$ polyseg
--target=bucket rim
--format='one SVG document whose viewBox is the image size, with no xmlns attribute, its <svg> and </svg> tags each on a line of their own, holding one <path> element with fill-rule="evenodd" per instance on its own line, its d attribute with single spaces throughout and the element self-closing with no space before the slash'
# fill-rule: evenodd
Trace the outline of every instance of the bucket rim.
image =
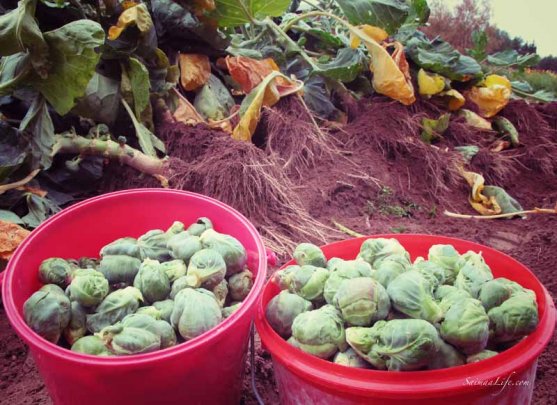
<svg viewBox="0 0 557 405">
<path fill-rule="evenodd" d="M 292 346 L 272 329 L 265 316 L 266 296 L 269 289 L 280 290 L 271 277 L 267 282 L 258 305 L 255 323 L 263 346 L 271 353 L 273 362 L 278 361 L 290 372 L 330 392 L 334 391 L 367 396 L 379 395 L 384 397 L 409 398 L 426 395 L 430 397 L 441 396 L 446 393 L 479 390 L 482 386 L 473 382 L 493 381 L 508 376 L 531 365 L 541 354 L 551 339 L 555 328 L 556 318 L 555 306 L 547 290 L 534 274 L 527 267 L 510 256 L 493 248 L 463 239 L 429 234 L 377 234 L 335 242 L 321 247 L 326 250 L 348 243 L 363 243 L 366 239 L 381 238 L 394 238 L 403 243 L 414 238 L 431 239 L 436 244 L 464 243 L 468 250 L 487 252 L 510 260 L 519 268 L 530 275 L 544 294 L 541 298 L 537 293 L 538 311 L 542 311 L 537 329 L 519 343 L 491 358 L 478 362 L 455 367 L 436 370 L 412 371 L 387 371 L 351 368 L 335 364 L 308 354 Z M 294 260 L 290 260 L 280 268 L 294 264 Z"/>
<path fill-rule="evenodd" d="M 87 199 L 62 210 L 39 225 L 21 244 L 15 251 L 6 268 L 2 285 L 2 298 L 6 314 L 13 329 L 25 342 L 33 352 L 38 351 L 45 352 L 49 355 L 66 362 L 74 362 L 81 365 L 96 366 L 127 367 L 134 365 L 145 364 L 156 362 L 192 351 L 199 347 L 219 338 L 233 328 L 250 310 L 255 312 L 258 301 L 263 289 L 267 272 L 267 253 L 261 237 L 253 224 L 243 215 L 235 209 L 216 199 L 200 194 L 181 190 L 154 188 L 137 188 L 107 193 Z M 258 270 L 251 290 L 238 310 L 215 327 L 199 336 L 186 342 L 180 343 L 174 346 L 150 353 L 125 356 L 95 356 L 74 352 L 48 341 L 37 334 L 27 325 L 17 309 L 12 291 L 19 260 L 33 243 L 37 235 L 47 232 L 53 224 L 78 211 L 91 208 L 98 204 L 125 196 L 144 196 L 148 194 L 160 194 L 162 198 L 170 194 L 181 196 L 202 201 L 226 210 L 236 218 L 241 225 L 245 227 L 255 242 L 258 257 L 257 266 Z"/>
</svg>

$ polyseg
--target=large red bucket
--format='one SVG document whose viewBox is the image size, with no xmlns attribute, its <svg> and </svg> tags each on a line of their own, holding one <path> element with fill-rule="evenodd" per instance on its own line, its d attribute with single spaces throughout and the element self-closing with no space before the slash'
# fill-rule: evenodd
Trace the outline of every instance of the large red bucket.
<svg viewBox="0 0 557 405">
<path fill-rule="evenodd" d="M 538 357 L 550 341 L 554 330 L 556 317 L 555 308 L 550 296 L 540 282 L 526 267 L 510 257 L 498 251 L 475 243 L 453 238 L 425 235 L 379 235 L 374 237 L 397 238 L 414 259 L 419 256 L 427 257 L 430 246 L 434 244 L 451 244 L 461 253 L 471 250 L 482 253 L 495 277 L 507 277 L 536 292 L 540 320 L 537 329 L 520 343 L 492 358 L 480 362 L 452 368 L 434 371 L 394 372 L 354 369 L 334 364 L 304 353 L 290 345 L 275 332 L 265 318 L 265 309 L 269 301 L 279 293 L 279 288 L 271 280 L 266 284 L 256 317 L 256 326 L 264 347 L 272 354 L 275 376 L 282 404 L 332 404 L 336 405 L 372 403 L 391 404 L 451 404 L 474 405 L 485 404 L 512 405 L 529 403 L 532 397 Z M 322 248 L 327 258 L 336 257 L 354 260 L 365 238 L 360 238 L 327 245 Z"/>
<path fill-rule="evenodd" d="M 50 395 L 56 404 L 120 404 L 232 404 L 239 403 L 250 329 L 266 276 L 267 262 L 264 246 L 258 233 L 252 224 L 235 210 L 216 200 L 188 192 L 157 189 L 143 189 L 111 193 L 79 203 L 50 218 L 35 230 L 19 247 L 10 261 L 5 276 L 2 293 L 6 313 L 15 331 L 28 344 Z M 217 231 L 232 235 L 242 242 L 248 253 L 248 266 L 255 275 L 253 288 L 239 310 L 212 330 L 192 340 L 158 352 L 127 357 L 104 358 L 75 353 L 48 342 L 33 332 L 22 319 L 22 307 L 25 300 L 40 287 L 37 275 L 41 261 L 50 257 L 76 258 L 82 256 L 97 257 L 101 247 L 117 238 L 128 236 L 138 237 L 148 230 L 158 228 L 165 229 L 177 219 L 187 224 L 195 221 L 200 216 L 210 217 Z"/>
</svg>

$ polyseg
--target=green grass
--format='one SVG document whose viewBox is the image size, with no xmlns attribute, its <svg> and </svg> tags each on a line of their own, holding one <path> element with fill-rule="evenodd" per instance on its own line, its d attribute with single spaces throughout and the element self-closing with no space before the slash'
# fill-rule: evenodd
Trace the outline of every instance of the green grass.
<svg viewBox="0 0 557 405">
<path fill-rule="evenodd" d="M 365 209 L 368 214 L 373 214 L 378 213 L 382 215 L 400 218 L 408 218 L 412 216 L 413 212 L 420 209 L 420 208 L 417 204 L 403 200 L 401 200 L 395 196 L 393 190 L 390 188 L 385 186 L 380 189 L 375 200 L 368 200 Z"/>
</svg>

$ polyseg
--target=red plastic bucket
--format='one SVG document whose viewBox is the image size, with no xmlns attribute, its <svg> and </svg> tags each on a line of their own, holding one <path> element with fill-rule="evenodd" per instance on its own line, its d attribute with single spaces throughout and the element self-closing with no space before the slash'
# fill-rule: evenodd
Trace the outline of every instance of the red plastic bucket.
<svg viewBox="0 0 557 405">
<path fill-rule="evenodd" d="M 6 313 L 15 331 L 28 344 L 51 397 L 56 404 L 230 404 L 239 403 L 250 329 L 266 276 L 267 262 L 266 253 L 261 238 L 253 225 L 235 210 L 216 200 L 188 192 L 158 189 L 141 189 L 111 193 L 82 202 L 64 210 L 43 223 L 21 244 L 10 261 L 5 276 L 2 293 Z M 248 253 L 248 266 L 255 274 L 254 286 L 239 310 L 211 331 L 180 345 L 153 353 L 124 357 L 104 358 L 75 353 L 48 342 L 33 332 L 22 319 L 22 304 L 40 286 L 37 275 L 38 267 L 43 259 L 54 256 L 64 257 L 97 256 L 101 247 L 117 238 L 125 236 L 138 236 L 151 229 L 168 227 L 176 219 L 188 224 L 201 216 L 209 217 L 218 231 L 232 235 L 241 241 Z"/>
<path fill-rule="evenodd" d="M 537 359 L 552 337 L 556 317 L 554 304 L 546 290 L 535 276 L 523 265 L 505 254 L 482 245 L 458 239 L 427 235 L 375 235 L 374 237 L 397 238 L 414 259 L 419 256 L 426 256 L 432 244 L 451 244 L 461 253 L 471 250 L 481 252 L 496 277 L 507 277 L 534 291 L 537 296 L 540 323 L 537 330 L 518 344 L 494 357 L 477 363 L 437 371 L 392 372 L 346 368 L 304 353 L 290 345 L 275 332 L 265 318 L 265 308 L 272 297 L 278 294 L 279 288 L 270 280 L 266 285 L 257 311 L 256 324 L 262 343 L 272 356 L 276 380 L 282 404 L 333 404 L 337 405 L 371 403 L 406 404 L 526 404 L 530 402 L 534 387 Z M 322 248 L 327 257 L 355 258 L 365 237 L 327 245 Z"/>
</svg>

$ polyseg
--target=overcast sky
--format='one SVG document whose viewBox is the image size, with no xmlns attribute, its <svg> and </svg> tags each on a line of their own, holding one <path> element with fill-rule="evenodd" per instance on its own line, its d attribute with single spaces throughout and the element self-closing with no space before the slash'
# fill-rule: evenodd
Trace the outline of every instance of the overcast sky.
<svg viewBox="0 0 557 405">
<path fill-rule="evenodd" d="M 506 30 L 512 37 L 519 36 L 529 42 L 536 42 L 538 53 L 542 56 L 552 55 L 557 56 L 557 0 L 490 0 L 492 6 L 493 16 L 493 23 L 502 29 Z M 461 0 L 445 0 L 449 4 L 455 5 L 461 2 Z"/>
</svg>

